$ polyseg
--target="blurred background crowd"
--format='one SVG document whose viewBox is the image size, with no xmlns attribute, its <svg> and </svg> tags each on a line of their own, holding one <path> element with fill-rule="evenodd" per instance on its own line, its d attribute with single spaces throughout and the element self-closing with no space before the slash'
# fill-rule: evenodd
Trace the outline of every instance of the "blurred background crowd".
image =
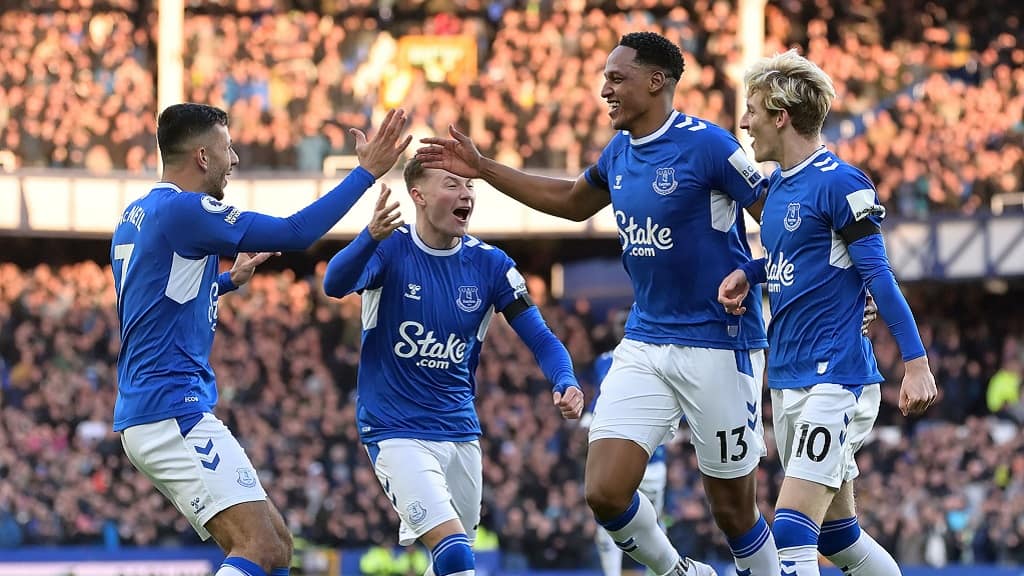
<svg viewBox="0 0 1024 576">
<path fill-rule="evenodd" d="M 320 173 L 325 157 L 353 153 L 346 127 L 367 128 L 389 106 L 403 106 L 412 112 L 412 133 L 419 137 L 442 133 L 450 123 L 467 130 L 484 152 L 514 166 L 574 173 L 595 161 L 611 133 L 599 93 L 605 56 L 625 31 L 644 29 L 659 31 L 682 46 L 687 68 L 676 94 L 677 108 L 735 130 L 737 98 L 743 100 L 737 9 L 731 0 L 356 0 L 233 0 L 189 2 L 183 29 L 186 99 L 219 105 L 230 112 L 233 136 L 243 172 L 271 170 Z M 766 9 L 767 50 L 772 53 L 795 45 L 832 75 L 839 96 L 826 130 L 831 146 L 873 178 L 892 215 L 921 218 L 935 212 L 988 210 L 993 196 L 1024 189 L 1024 27 L 1016 0 L 853 0 L 848 2 L 771 0 Z M 9 163 L 25 167 L 73 167 L 95 172 L 155 173 L 155 13 L 146 0 L 63 0 L 19 2 L 0 16 L 0 152 L 7 151 Z"/>
<path fill-rule="evenodd" d="M 111 427 L 118 336 L 110 272 L 91 261 L 61 268 L 0 266 L 0 547 L 36 544 L 163 545 L 195 543 L 197 538 L 180 514 L 129 464 Z M 921 420 L 907 421 L 897 414 L 900 356 L 882 321 L 871 328 L 882 371 L 888 380 L 876 432 L 860 455 L 859 502 L 863 523 L 903 564 L 1024 562 L 1024 438 L 1017 433 L 1024 411 L 1020 395 L 1024 309 L 1020 293 L 992 294 L 974 285 L 955 292 L 919 286 L 909 291 L 944 398 Z M 296 536 L 325 546 L 358 547 L 395 541 L 396 518 L 356 437 L 353 399 L 360 332 L 359 296 L 333 301 L 321 293 L 321 267 L 305 278 L 287 270 L 257 274 L 250 285 L 221 299 L 213 363 L 220 385 L 219 415 L 241 439 L 264 484 Z M 575 422 L 564 422 L 550 404 L 550 389 L 529 353 L 503 320 L 494 322 L 488 335 L 478 374 L 478 408 L 483 427 L 485 491 L 483 527 L 496 535 L 505 561 L 519 568 L 577 568 L 590 552 L 595 524 L 583 500 L 582 479 L 587 433 Z M 701 550 L 728 560 L 730 554 L 704 503 L 694 456 L 685 427 L 670 448 L 666 514 L 669 534 L 681 551 Z M 593 357 L 613 346 L 619 335 L 614 310 L 598 315 L 584 302 L 556 302 L 540 277 L 530 276 L 529 286 L 550 325 L 567 346 L 590 398 Z M 761 470 L 761 506 L 769 518 L 782 472 L 773 447 Z M 765 419 L 770 424 L 770 403 L 765 398 Z"/>
</svg>

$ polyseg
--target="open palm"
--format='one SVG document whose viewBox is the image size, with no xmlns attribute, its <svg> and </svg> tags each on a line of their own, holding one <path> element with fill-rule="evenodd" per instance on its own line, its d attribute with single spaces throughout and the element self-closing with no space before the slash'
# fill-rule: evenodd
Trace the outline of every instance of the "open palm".
<svg viewBox="0 0 1024 576">
<path fill-rule="evenodd" d="M 425 138 L 420 141 L 427 146 L 419 148 L 416 152 L 416 157 L 427 169 L 441 169 L 466 178 L 476 178 L 480 176 L 482 157 L 479 151 L 470 138 L 449 125 L 449 132 L 450 138 Z"/>
</svg>

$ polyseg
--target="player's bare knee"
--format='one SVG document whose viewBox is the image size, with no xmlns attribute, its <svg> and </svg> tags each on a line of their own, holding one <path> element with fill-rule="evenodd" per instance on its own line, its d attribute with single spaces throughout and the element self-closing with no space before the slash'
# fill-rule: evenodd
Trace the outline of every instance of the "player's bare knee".
<svg viewBox="0 0 1024 576">
<path fill-rule="evenodd" d="M 733 479 L 721 479 L 704 476 L 704 485 L 713 516 L 718 527 L 729 537 L 737 537 L 749 531 L 756 524 L 759 514 L 756 505 L 756 477 L 754 472 L 747 476 Z"/>
<path fill-rule="evenodd" d="M 289 531 L 284 533 L 278 533 L 279 537 L 280 546 L 278 562 L 274 567 L 290 566 L 293 553 L 293 538 Z"/>
<path fill-rule="evenodd" d="M 278 539 L 274 538 L 269 540 L 259 541 L 259 540 L 247 542 L 229 551 L 226 556 L 234 556 L 243 558 L 252 562 L 260 566 L 268 575 L 273 569 L 288 564 L 283 564 L 282 555 L 282 548 Z"/>
<path fill-rule="evenodd" d="M 219 542 L 225 550 L 228 556 L 238 556 L 255 563 L 265 570 L 268 574 L 274 569 L 290 565 L 292 553 L 292 539 L 290 533 L 276 529 L 273 524 L 254 521 L 252 525 L 247 526 L 239 530 L 221 532 Z M 231 546 L 223 546 L 223 541 L 231 542 Z"/>
<path fill-rule="evenodd" d="M 624 512 L 631 505 L 633 494 L 627 490 L 621 489 L 606 482 L 595 481 L 586 483 L 585 496 L 588 505 L 597 518 L 601 520 L 608 520 L 614 518 Z"/>
<path fill-rule="evenodd" d="M 732 538 L 738 537 L 748 532 L 757 522 L 758 514 L 755 508 L 747 502 L 737 499 L 730 501 L 712 503 L 712 512 L 717 526 L 728 536 Z"/>
</svg>

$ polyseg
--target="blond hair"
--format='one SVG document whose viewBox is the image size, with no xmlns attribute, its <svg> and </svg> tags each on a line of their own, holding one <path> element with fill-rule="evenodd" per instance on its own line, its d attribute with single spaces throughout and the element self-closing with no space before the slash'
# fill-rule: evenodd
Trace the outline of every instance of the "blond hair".
<svg viewBox="0 0 1024 576">
<path fill-rule="evenodd" d="M 766 110 L 778 112 L 784 110 L 788 112 L 796 132 L 805 136 L 818 136 L 836 94 L 830 77 L 818 66 L 792 49 L 784 53 L 761 59 L 746 72 L 744 80 L 747 87 L 748 97 L 756 93 L 763 97 L 763 104 Z"/>
</svg>

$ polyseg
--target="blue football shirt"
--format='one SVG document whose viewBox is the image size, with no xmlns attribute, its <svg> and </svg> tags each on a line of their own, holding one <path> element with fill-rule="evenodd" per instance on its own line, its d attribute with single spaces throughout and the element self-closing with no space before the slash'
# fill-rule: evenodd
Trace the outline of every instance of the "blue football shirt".
<svg viewBox="0 0 1024 576">
<path fill-rule="evenodd" d="M 885 214 L 870 179 L 823 147 L 790 170 L 776 170 L 769 179 L 769 189 L 762 217 L 761 237 L 767 254 L 767 282 L 771 315 L 768 333 L 770 346 L 767 363 L 768 382 L 771 388 L 793 388 L 829 383 L 853 386 L 882 382 L 869 339 L 862 334 L 861 328 L 866 300 L 866 287 L 839 232 L 853 223 L 868 219 L 879 226 Z"/>
<path fill-rule="evenodd" d="M 110 255 L 117 298 L 117 310 L 120 324 L 121 348 L 118 360 L 118 387 L 114 416 L 114 430 L 185 415 L 211 411 L 217 402 L 217 389 L 209 358 L 217 323 L 219 255 L 234 253 L 251 220 L 251 215 L 204 194 L 184 192 L 173 184 L 159 183 L 148 193 L 126 207 L 113 235 Z"/>
<path fill-rule="evenodd" d="M 371 443 L 390 438 L 406 438 L 437 441 L 473 441 L 482 433 L 474 406 L 475 376 L 481 345 L 493 315 L 527 293 L 525 281 L 510 258 L 501 250 L 467 234 L 454 248 L 441 250 L 427 246 L 410 225 L 403 226 L 379 244 L 353 290 L 362 292 L 362 346 L 358 378 L 357 421 L 362 442 Z"/>
<path fill-rule="evenodd" d="M 757 349 L 767 347 L 759 287 L 752 290 L 745 303 L 749 313 L 740 318 L 727 314 L 717 300 L 718 285 L 724 277 L 751 258 L 746 240 L 742 210 L 759 199 L 764 179 L 731 134 L 710 122 L 674 111 L 656 132 L 637 139 L 622 131 L 609 142 L 598 161 L 585 175 L 590 185 L 609 190 L 621 245 L 623 264 L 632 281 L 635 299 L 625 330 L 626 337 L 643 342 L 738 350 Z"/>
</svg>

